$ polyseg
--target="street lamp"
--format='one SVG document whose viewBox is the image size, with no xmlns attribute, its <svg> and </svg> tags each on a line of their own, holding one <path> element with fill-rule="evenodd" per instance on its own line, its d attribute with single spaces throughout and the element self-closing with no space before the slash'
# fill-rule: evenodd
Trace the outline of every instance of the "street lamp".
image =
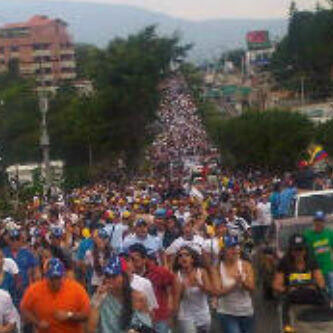
<svg viewBox="0 0 333 333">
<path fill-rule="evenodd" d="M 46 92 L 40 91 L 39 94 L 39 106 L 42 118 L 41 121 L 41 129 L 40 144 L 42 151 L 43 156 L 44 172 L 45 181 L 44 190 L 44 197 L 48 194 L 51 184 L 50 163 L 50 158 L 49 154 L 50 150 L 50 141 L 47 129 L 47 123 L 46 118 L 47 120 L 48 104 L 48 98 Z"/>
</svg>

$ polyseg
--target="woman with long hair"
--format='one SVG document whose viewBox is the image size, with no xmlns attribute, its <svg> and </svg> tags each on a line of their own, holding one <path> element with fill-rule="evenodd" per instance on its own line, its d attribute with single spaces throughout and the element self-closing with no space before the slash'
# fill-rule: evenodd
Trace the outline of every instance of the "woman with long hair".
<svg viewBox="0 0 333 333">
<path fill-rule="evenodd" d="M 210 328 L 211 320 L 211 316 L 208 303 L 208 296 L 213 292 L 207 271 L 201 266 L 199 254 L 189 246 L 184 246 L 177 252 L 175 260 L 174 270 L 177 275 L 178 282 L 180 286 L 179 294 L 180 303 L 178 313 L 178 323 L 180 332 L 189 333 L 208 333 Z"/>
<path fill-rule="evenodd" d="M 237 237 L 230 236 L 226 236 L 224 240 L 225 249 L 224 250 L 224 256 L 219 264 L 219 268 L 217 273 L 216 286 L 216 295 L 220 297 L 217 308 L 217 312 L 223 328 L 224 333 L 254 333 L 254 312 L 251 295 L 255 288 L 254 275 L 253 269 L 250 263 L 240 258 L 240 249 Z"/>
<path fill-rule="evenodd" d="M 103 268 L 106 264 L 111 255 L 112 250 L 110 245 L 109 236 L 107 232 L 104 228 L 99 228 L 101 229 L 96 230 L 93 236 L 93 241 L 94 241 L 92 249 L 87 251 L 85 257 L 85 261 L 86 265 L 92 269 L 92 273 L 91 278 L 88 285 L 88 289 L 92 295 L 101 284 L 103 279 Z"/>
<path fill-rule="evenodd" d="M 103 283 L 97 290 L 92 300 L 92 310 L 88 325 L 88 331 L 91 333 L 125 333 L 132 329 L 137 332 L 142 331 L 149 332 L 152 325 L 150 318 L 145 311 L 146 307 L 145 300 L 140 293 L 132 290 L 130 286 L 130 280 L 127 271 L 126 262 L 118 256 L 110 258 L 104 270 L 104 279 Z"/>
</svg>

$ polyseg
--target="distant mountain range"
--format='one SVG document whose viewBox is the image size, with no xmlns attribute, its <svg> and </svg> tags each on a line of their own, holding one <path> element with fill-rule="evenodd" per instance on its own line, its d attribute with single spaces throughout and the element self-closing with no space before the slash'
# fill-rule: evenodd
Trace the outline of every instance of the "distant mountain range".
<svg viewBox="0 0 333 333">
<path fill-rule="evenodd" d="M 260 20 L 254 19 L 224 19 L 200 21 L 201 22 L 185 20 L 131 6 L 72 2 L 59 2 L 31 0 L 0 0 L 0 25 L 11 22 L 26 20 L 32 15 L 39 14 L 62 18 L 69 23 L 69 28 L 76 42 L 90 43 L 102 47 L 106 46 L 109 41 L 117 36 L 123 37 L 135 32 L 151 24 L 157 24 L 160 33 L 170 34 L 177 30 L 185 43 L 192 42 L 195 46 L 189 57 L 198 61 L 217 57 L 224 51 L 239 47 L 245 47 L 245 35 L 247 31 L 260 29 L 269 30 L 272 38 L 276 39 L 280 38 L 285 34 L 287 27 L 287 21 L 283 19 Z"/>
</svg>

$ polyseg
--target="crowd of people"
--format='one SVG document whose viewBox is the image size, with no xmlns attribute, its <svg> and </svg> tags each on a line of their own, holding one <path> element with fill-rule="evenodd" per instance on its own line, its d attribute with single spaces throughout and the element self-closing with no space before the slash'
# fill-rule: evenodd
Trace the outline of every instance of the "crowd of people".
<svg viewBox="0 0 333 333">
<path fill-rule="evenodd" d="M 292 175 L 278 176 L 262 171 L 230 171 L 208 161 L 216 157 L 216 149 L 211 145 L 183 79 L 178 76 L 167 80 L 161 88 L 162 98 L 159 115 L 162 130 L 148 151 L 148 160 L 152 170 L 144 177 L 138 177 L 124 184 L 108 180 L 74 190 L 59 201 L 43 203 L 36 199 L 27 209 L 26 218 L 19 221 L 7 217 L 1 223 L 0 278 L 0 332 L 36 332 L 61 333 L 98 332 L 102 333 L 157 332 L 207 333 L 211 331 L 212 315 L 219 320 L 224 333 L 255 333 L 255 306 L 251 298 L 256 289 L 256 270 L 252 262 L 253 249 L 267 240 L 273 220 L 289 215 L 296 189 Z M 326 287 L 333 289 L 333 233 L 324 227 L 325 216 L 319 212 L 315 218 L 315 228 L 304 235 L 294 235 L 290 242 L 290 248 L 278 266 L 272 286 L 276 293 L 284 294 L 300 283 L 307 291 L 308 298 L 325 299 Z M 284 300 L 286 331 L 293 332 L 287 316 L 290 303 L 301 294 L 297 288 L 297 294 Z M 193 181 L 192 164 L 200 165 L 200 180 Z M 333 185 L 327 180 L 327 188 Z"/>
</svg>

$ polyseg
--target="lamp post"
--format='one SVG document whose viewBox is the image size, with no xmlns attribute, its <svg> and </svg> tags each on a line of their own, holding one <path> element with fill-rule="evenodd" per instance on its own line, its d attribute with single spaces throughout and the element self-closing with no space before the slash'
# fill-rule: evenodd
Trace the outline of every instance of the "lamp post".
<svg viewBox="0 0 333 333">
<path fill-rule="evenodd" d="M 50 162 L 50 141 L 47 129 L 47 121 L 48 103 L 48 99 L 46 95 L 42 90 L 39 94 L 39 106 L 42 118 L 41 121 L 41 129 L 40 144 L 42 151 L 44 170 L 45 183 L 44 188 L 44 196 L 48 194 L 51 185 Z"/>
</svg>

